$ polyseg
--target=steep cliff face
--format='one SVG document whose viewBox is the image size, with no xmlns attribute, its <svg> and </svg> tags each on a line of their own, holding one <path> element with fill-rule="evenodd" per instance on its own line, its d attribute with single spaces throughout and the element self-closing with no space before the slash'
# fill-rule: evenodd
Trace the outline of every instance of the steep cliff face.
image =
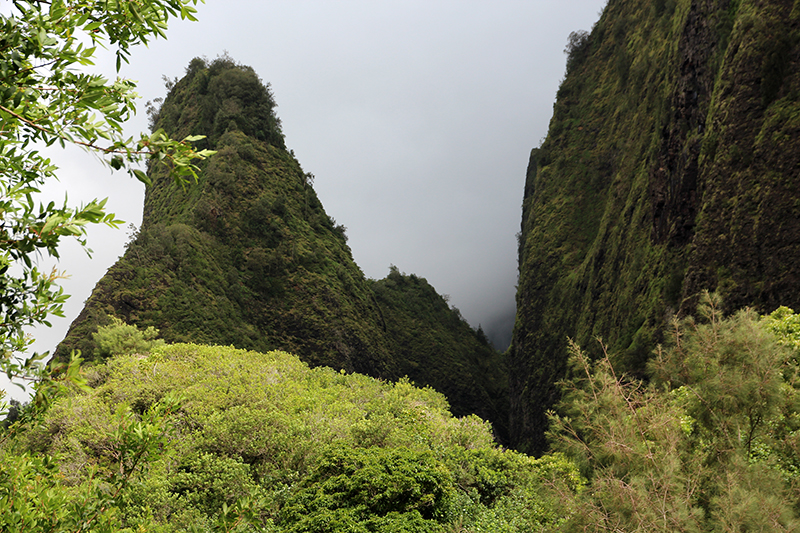
<svg viewBox="0 0 800 533">
<path fill-rule="evenodd" d="M 100 281 L 56 353 L 63 358 L 73 349 L 80 349 L 88 361 L 98 356 L 91 334 L 112 315 L 140 327 L 156 326 L 166 341 L 228 345 L 264 352 L 276 349 L 292 352 L 313 366 L 324 365 L 390 379 L 411 375 L 418 383 L 446 391 L 456 414 L 476 413 L 505 427 L 506 414 L 472 400 L 491 384 L 493 396 L 506 394 L 500 354 L 479 342 L 479 335 L 458 318 L 454 327 L 450 309 L 416 324 L 411 336 L 445 332 L 444 350 L 418 350 L 423 366 L 413 373 L 406 363 L 402 340 L 392 333 L 396 319 L 404 318 L 406 298 L 377 298 L 372 288 L 381 282 L 368 281 L 353 260 L 344 231 L 325 212 L 312 186 L 313 176 L 306 174 L 285 146 L 272 95 L 252 70 L 224 57 L 209 64 L 195 58 L 184 77 L 174 85 L 155 118 L 155 124 L 177 139 L 190 134 L 206 134 L 205 146 L 218 152 L 204 164 L 198 182 L 177 186 L 162 167 L 155 166 L 148 171 L 153 183 L 146 192 L 142 226 L 122 257 Z M 495 362 L 489 375 L 474 360 Z M 459 362 L 449 375 L 441 368 L 454 362 Z"/>
<path fill-rule="evenodd" d="M 779 305 L 800 306 L 800 2 L 789 0 L 610 0 L 592 33 L 571 40 L 567 75 L 559 90 L 547 138 L 541 147 L 532 151 L 525 189 L 519 256 L 518 314 L 509 358 L 512 442 L 534 453 L 544 449 L 545 412 L 557 398 L 556 380 L 566 372 L 568 336 L 596 355 L 603 349 L 594 338 L 601 337 L 618 369 L 640 375 L 670 313 L 692 311 L 697 294 L 705 289 L 720 291 L 730 309 L 748 305 L 767 312 Z"/>
</svg>

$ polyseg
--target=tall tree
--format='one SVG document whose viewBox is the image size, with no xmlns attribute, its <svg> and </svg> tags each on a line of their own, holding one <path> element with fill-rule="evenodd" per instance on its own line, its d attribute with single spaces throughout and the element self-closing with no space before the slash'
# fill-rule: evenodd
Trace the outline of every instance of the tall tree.
<svg viewBox="0 0 800 533">
<path fill-rule="evenodd" d="M 665 346 L 659 347 L 649 366 L 651 381 L 647 384 L 619 372 L 608 356 L 593 363 L 580 349 L 573 345 L 572 378 L 564 382 L 565 394 L 559 406 L 560 415 L 551 414 L 553 447 L 577 462 L 590 484 L 576 499 L 575 512 L 564 525 L 562 531 L 598 532 L 607 531 L 689 532 L 694 531 L 798 531 L 798 439 L 799 415 L 797 345 L 799 317 L 785 307 L 763 318 L 748 308 L 724 318 L 719 296 L 704 293 L 698 307 L 699 319 L 674 320 Z"/>
</svg>

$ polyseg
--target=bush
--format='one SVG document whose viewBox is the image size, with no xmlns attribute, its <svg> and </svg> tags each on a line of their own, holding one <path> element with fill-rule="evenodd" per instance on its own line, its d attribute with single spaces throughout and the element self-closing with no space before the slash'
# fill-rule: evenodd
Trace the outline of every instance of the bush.
<svg viewBox="0 0 800 533">
<path fill-rule="evenodd" d="M 783 346 L 770 330 L 771 322 L 746 309 L 726 318 L 721 315 L 718 298 L 708 295 L 699 309 L 703 321 L 674 320 L 670 344 L 658 349 L 650 366 L 650 384 L 618 375 L 607 357 L 593 363 L 574 345 L 571 361 L 574 377 L 566 383 L 559 415 L 551 415 L 553 445 L 578 463 L 591 484 L 577 500 L 577 512 L 570 518 L 565 531 L 605 531 L 612 526 L 624 531 L 798 531 L 796 484 L 798 429 L 797 363 L 791 352 Z"/>
<path fill-rule="evenodd" d="M 110 316 L 111 325 L 99 327 L 97 332 L 93 334 L 94 341 L 97 345 L 99 354 L 104 357 L 125 354 L 140 354 L 149 353 L 155 348 L 163 345 L 164 341 L 158 338 L 159 331 L 151 326 L 143 331 L 132 325 L 127 324 L 119 318 Z"/>
<path fill-rule="evenodd" d="M 148 415 L 174 395 L 180 395 L 180 407 L 164 419 L 161 448 L 136 466 L 136 472 L 148 473 L 126 484 L 116 500 L 114 524 L 118 529 L 139 528 L 166 533 L 194 528 L 198 531 L 276 530 L 291 531 L 444 531 L 457 529 L 523 532 L 558 523 L 566 513 L 560 494 L 577 491 L 577 471 L 568 461 L 557 457 L 538 460 L 494 446 L 490 425 L 476 417 L 453 418 L 441 393 L 412 386 L 406 379 L 392 384 L 323 367 L 311 369 L 294 356 L 280 352 L 262 354 L 222 347 L 175 345 L 158 347 L 147 355 L 119 355 L 94 368 L 104 377 L 93 390 L 58 400 L 42 421 L 19 432 L 7 448 L 60 458 L 49 486 L 64 491 L 59 478 L 80 492 L 99 475 L 112 477 L 119 468 L 120 426 L 135 431 L 138 421 L 147 426 Z"/>
<path fill-rule="evenodd" d="M 434 458 L 431 452 L 416 452 L 405 449 L 388 449 L 376 447 L 361 449 L 344 446 L 332 446 L 327 449 L 316 463 L 316 467 L 300 484 L 301 489 L 289 500 L 282 510 L 280 523 L 293 532 L 341 531 L 340 526 L 345 524 L 357 531 L 440 531 L 439 523 L 445 520 L 447 506 L 453 491 L 449 474 L 444 464 Z M 405 524 L 414 524 L 410 530 Z"/>
<path fill-rule="evenodd" d="M 578 30 L 570 33 L 568 37 L 568 41 L 564 51 L 567 56 L 567 72 L 570 72 L 578 64 L 584 60 L 588 51 L 589 38 L 590 34 L 584 30 Z"/>
</svg>

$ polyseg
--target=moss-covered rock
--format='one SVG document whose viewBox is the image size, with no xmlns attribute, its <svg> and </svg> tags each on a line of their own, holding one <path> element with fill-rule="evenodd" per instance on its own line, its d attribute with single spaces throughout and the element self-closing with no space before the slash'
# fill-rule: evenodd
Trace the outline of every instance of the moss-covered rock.
<svg viewBox="0 0 800 533">
<path fill-rule="evenodd" d="M 602 336 L 619 370 L 640 375 L 670 313 L 692 311 L 698 294 L 704 289 L 717 290 L 732 310 L 749 304 L 763 311 L 800 303 L 800 216 L 798 196 L 800 175 L 800 132 L 796 118 L 800 92 L 800 8 L 790 0 L 758 2 L 751 0 L 610 0 L 592 33 L 572 43 L 567 74 L 559 90 L 547 138 L 532 154 L 525 189 L 519 264 L 518 314 L 509 358 L 512 413 L 512 440 L 525 450 L 544 450 L 545 412 L 557 398 L 556 381 L 565 374 L 568 336 L 598 356 L 602 348 L 593 338 Z"/>
</svg>

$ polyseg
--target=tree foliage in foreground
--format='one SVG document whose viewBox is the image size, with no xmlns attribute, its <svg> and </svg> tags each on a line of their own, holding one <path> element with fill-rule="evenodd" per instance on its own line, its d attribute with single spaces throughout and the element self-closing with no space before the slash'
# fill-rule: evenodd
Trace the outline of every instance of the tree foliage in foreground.
<svg viewBox="0 0 800 533">
<path fill-rule="evenodd" d="M 105 210 L 105 201 L 96 199 L 82 206 L 36 203 L 43 186 L 57 178 L 57 167 L 40 150 L 53 145 L 77 145 L 97 154 L 112 169 L 123 169 L 147 184 L 148 178 L 136 165 L 141 161 L 164 162 L 178 181 L 195 176 L 194 160 L 211 154 L 207 151 L 196 151 L 190 146 L 198 137 L 188 137 L 181 141 L 170 140 L 161 130 L 135 139 L 123 136 L 123 124 L 135 111 L 135 83 L 124 79 L 109 80 L 100 75 L 83 73 L 80 69 L 92 66 L 97 46 L 116 49 L 118 71 L 122 61 L 128 61 L 132 47 L 163 35 L 171 16 L 194 20 L 196 0 L 142 0 L 135 2 L 84 0 L 15 0 L 0 17 L 0 218 L 0 370 L 11 376 L 30 377 L 41 355 L 26 359 L 20 355 L 32 341 L 24 334 L 23 327 L 47 323 L 49 315 L 60 316 L 66 296 L 57 284 L 59 272 L 41 272 L 35 264 L 39 253 L 57 257 L 62 238 L 75 237 L 85 247 L 86 225 L 100 223 L 117 226 L 119 221 Z"/>
<path fill-rule="evenodd" d="M 64 482 L 65 477 L 55 457 L 39 453 L 13 452 L 7 446 L 0 446 L 0 523 L 0 531 L 11 533 L 22 532 L 87 532 L 106 533 L 119 532 L 121 523 L 120 506 L 124 501 L 126 491 L 146 469 L 147 464 L 159 455 L 167 441 L 163 418 L 176 406 L 173 398 L 165 398 L 138 416 L 126 406 L 119 406 L 112 415 L 113 424 L 97 435 L 111 459 L 104 470 L 92 465 L 84 465 L 86 482 L 76 487 Z M 14 432 L 20 426 L 12 426 Z"/>
<path fill-rule="evenodd" d="M 797 316 L 784 307 L 765 319 L 748 309 L 726 318 L 721 315 L 716 297 L 709 296 L 700 307 L 701 322 L 690 318 L 674 322 L 669 344 L 658 350 L 650 364 L 650 385 L 618 375 L 607 357 L 593 363 L 575 346 L 572 351 L 573 378 L 567 382 L 559 415 L 551 415 L 553 446 L 575 460 L 591 483 L 578 499 L 577 510 L 564 529 L 568 531 L 799 531 L 800 479 L 800 433 L 797 350 L 790 349 L 799 332 Z"/>
<path fill-rule="evenodd" d="M 0 472 L 15 461 L 33 461 L 33 457 L 52 457 L 48 467 L 33 464 L 22 471 L 42 474 L 32 490 L 26 481 L 0 476 L 0 495 L 13 493 L 19 506 L 28 507 L 45 490 L 66 507 L 87 505 L 86 494 L 104 490 L 106 510 L 84 530 L 103 531 L 102 523 L 114 523 L 118 531 L 155 531 L 428 532 L 464 531 L 525 532 L 556 525 L 565 514 L 558 492 L 573 493 L 581 483 L 574 467 L 558 455 L 538 460 L 494 446 L 489 424 L 476 417 L 453 418 L 442 395 L 432 390 L 416 388 L 406 381 L 390 384 L 358 374 L 348 374 L 323 367 L 311 369 L 294 356 L 280 352 L 261 354 L 228 348 L 184 344 L 158 347 L 151 354 L 119 355 L 89 370 L 90 392 L 78 391 L 57 401 L 37 424 L 17 428 L 0 448 L 9 460 L 0 462 Z M 125 458 L 143 446 L 136 423 L 160 440 L 158 452 L 135 464 Z"/>
<path fill-rule="evenodd" d="M 89 390 L 76 389 L 32 424 L 25 413 L 0 440 L 0 502 L 11 506 L 3 524 L 8 531 L 285 531 L 289 532 L 610 531 L 796 531 L 800 472 L 796 345 L 800 322 L 791 310 L 783 308 L 764 318 L 748 310 L 723 318 L 714 298 L 708 297 L 700 319 L 675 320 L 671 342 L 654 355 L 649 384 L 618 375 L 607 358 L 593 362 L 574 346 L 571 378 L 550 435 L 556 452 L 537 459 L 495 447 L 488 424 L 475 417 L 452 418 L 442 394 L 402 381 L 392 384 L 323 367 L 311 368 L 285 352 L 262 354 L 229 348 L 190 345 L 154 346 L 151 353 L 119 354 L 88 371 Z M 99 331 L 110 340 L 130 333 L 123 323 Z M 113 342 L 114 350 L 141 351 Z"/>
</svg>

